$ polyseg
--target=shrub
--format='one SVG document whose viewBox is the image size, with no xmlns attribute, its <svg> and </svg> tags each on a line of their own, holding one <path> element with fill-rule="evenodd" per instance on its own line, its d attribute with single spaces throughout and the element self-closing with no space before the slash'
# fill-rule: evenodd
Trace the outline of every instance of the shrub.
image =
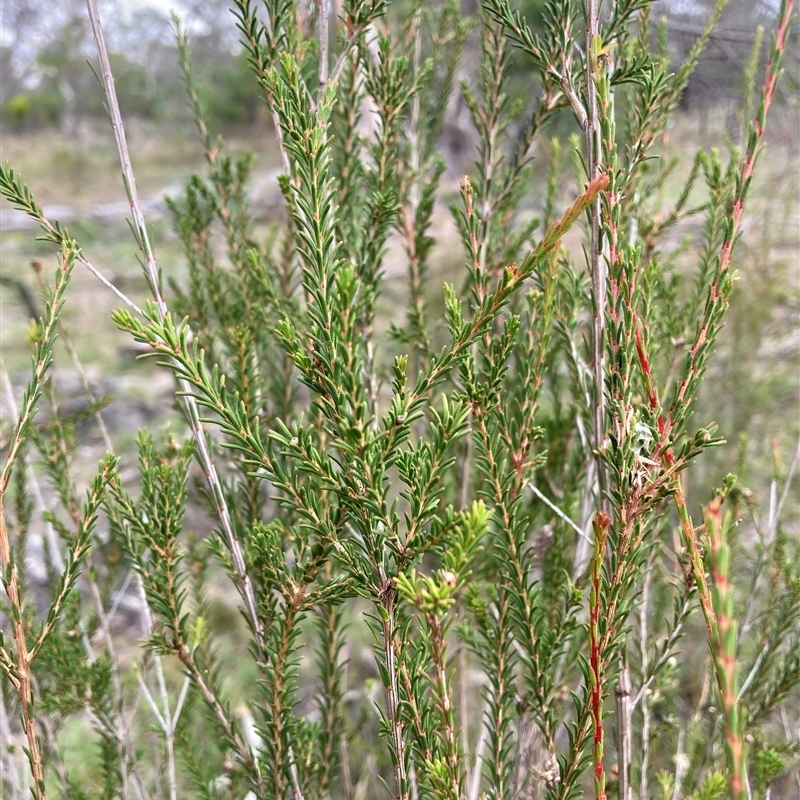
<svg viewBox="0 0 800 800">
<path fill-rule="evenodd" d="M 31 105 L 30 98 L 22 93 L 11 97 L 7 104 L 7 109 L 14 127 L 18 130 L 22 130 L 31 111 Z"/>
<path fill-rule="evenodd" d="M 758 107 L 741 150 L 698 152 L 674 207 L 659 213 L 657 195 L 673 166 L 658 157 L 666 126 L 725 2 L 719 2 L 686 64 L 670 75 L 664 48 L 651 50 L 648 4 L 618 0 L 600 17 L 597 3 L 548 3 L 537 34 L 502 0 L 486 0 L 477 19 L 462 19 L 457 4 L 417 5 L 396 25 L 384 22 L 384 1 L 342 2 L 335 30 L 326 5 L 269 2 L 266 23 L 248 0 L 235 0 L 243 41 L 280 142 L 287 222 L 267 237 L 255 228 L 247 199 L 253 158 L 231 159 L 211 137 L 180 33 L 180 59 L 208 168 L 171 205 L 190 271 L 168 303 L 140 209 L 94 0 L 88 0 L 138 241 L 153 298 L 141 307 L 106 281 L 124 304 L 113 319 L 172 374 L 184 435 L 138 435 L 139 485 L 131 487 L 109 452 L 81 497 L 71 472 L 75 422 L 59 411 L 48 375 L 71 273 L 76 266 L 98 272 L 65 228 L 48 220 L 17 175 L 3 168 L 0 191 L 39 222 L 60 253 L 44 317 L 32 330 L 34 366 L 0 474 L 0 556 L 4 572 L 3 698 L 19 712 L 34 797 L 240 797 L 553 798 L 766 796 L 798 749 L 778 722 L 800 685 L 800 573 L 797 544 L 781 527 L 778 505 L 750 569 L 740 519 L 750 496 L 733 475 L 710 495 L 699 522 L 691 517 L 682 480 L 689 465 L 719 440 L 712 424 L 691 414 L 732 292 L 736 243 L 789 28 L 793 3 L 783 2 Z M 443 288 L 443 319 L 430 314 L 436 239 L 434 217 L 445 167 L 437 148 L 462 49 L 479 41 L 480 69 L 459 87 L 481 142 L 474 172 L 451 205 L 464 251 L 462 272 Z M 34 526 L 29 464 L 37 451 L 60 508 L 46 517 L 52 535 L 44 549 L 49 595 L 39 615 L 25 552 Z M 561 209 L 562 143 L 552 141 L 548 166 L 530 160 L 552 117 L 568 108 L 585 137 L 572 140 L 577 187 Z M 147 635 L 131 666 L 112 630 L 116 588 L 135 586 Z M 527 57 L 538 98 L 513 147 L 503 139 L 523 111 L 504 93 L 512 47 Z M 691 214 L 706 219 L 691 273 L 679 270 L 663 234 Z M 75 718 L 85 721 L 97 745 L 92 768 L 64 752 L 59 732 Z M 203 541 L 186 528 L 184 513 L 190 494 L 212 511 L 217 529 Z M 223 578 L 236 590 L 246 639 L 214 600 L 213 585 Z M 397 310 L 387 269 L 399 257 L 408 271 L 403 308 Z M 370 638 L 373 656 L 365 666 L 355 644 Z M 358 124 L 366 108 L 378 118 L 367 135 Z M 51 406 L 46 423 L 33 425 L 41 403 Z M 542 213 L 524 213 L 533 192 Z M 582 236 L 584 257 L 566 243 Z"/>
<path fill-rule="evenodd" d="M 15 130 L 23 131 L 35 126 L 45 126 L 52 125 L 58 122 L 63 112 L 63 99 L 58 91 L 47 88 L 42 88 L 23 94 L 16 95 L 8 100 L 4 105 L 3 113 L 8 115 Z"/>
</svg>

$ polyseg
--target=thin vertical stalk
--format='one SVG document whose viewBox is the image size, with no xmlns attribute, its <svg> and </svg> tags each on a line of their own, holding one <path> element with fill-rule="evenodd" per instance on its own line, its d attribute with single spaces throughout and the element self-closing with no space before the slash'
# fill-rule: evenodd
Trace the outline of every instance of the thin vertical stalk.
<svg viewBox="0 0 800 800">
<path fill-rule="evenodd" d="M 500 66 L 493 70 L 491 82 L 487 82 L 488 96 L 484 97 L 485 107 L 482 133 L 485 138 L 483 149 L 483 156 L 480 168 L 481 184 L 481 196 L 478 204 L 480 217 L 479 240 L 477 252 L 479 256 L 477 268 L 484 279 L 488 264 L 488 255 L 493 219 L 493 206 L 491 198 L 498 165 L 498 150 L 500 142 L 502 102 L 502 93 L 505 77 L 506 46 L 501 27 L 497 25 L 492 27 L 486 23 L 486 40 L 483 45 L 485 56 L 493 59 L 494 63 Z M 479 286 L 478 300 L 482 299 L 481 293 L 485 288 L 485 283 Z"/>
<path fill-rule="evenodd" d="M 458 667 L 459 685 L 458 692 L 459 720 L 461 728 L 461 750 L 464 760 L 464 785 L 465 789 L 471 785 L 469 755 L 470 751 L 469 744 L 469 723 L 470 719 L 469 708 L 469 685 L 467 671 L 467 653 L 465 645 L 462 641 L 458 655 Z"/>
<path fill-rule="evenodd" d="M 173 717 L 170 712 L 169 695 L 166 684 L 161 658 L 157 655 L 155 661 L 156 677 L 161 704 L 160 718 L 157 718 L 164 734 L 167 757 L 167 771 L 169 786 L 170 800 L 178 800 L 177 776 L 174 753 L 174 731 L 178 716 Z M 152 634 L 153 626 L 150 609 L 146 596 L 143 582 L 141 576 L 137 576 L 137 585 L 146 625 L 146 633 L 149 638 Z"/>
<path fill-rule="evenodd" d="M 23 600 L 21 595 L 17 564 L 12 559 L 9 536 L 6 524 L 2 492 L 0 492 L 0 566 L 5 577 L 4 584 L 11 612 L 11 624 L 16 653 L 16 661 L 14 670 L 3 668 L 19 696 L 23 729 L 27 740 L 28 757 L 33 781 L 32 792 L 35 800 L 46 800 L 46 794 L 42 756 L 36 731 L 36 723 L 33 712 L 32 674 L 23 619 Z"/>
<path fill-rule="evenodd" d="M 604 344 L 607 268 L 601 249 L 601 221 L 602 207 L 600 195 L 592 203 L 590 214 L 590 272 L 592 288 L 593 313 L 592 322 L 592 348 L 594 383 L 594 420 L 593 440 L 598 456 L 603 446 L 605 437 L 604 364 Z M 597 44 L 599 40 L 599 0 L 585 0 L 586 43 L 586 75 L 587 112 L 585 130 L 587 154 L 588 176 L 590 183 L 598 179 L 602 171 L 602 126 L 600 118 L 597 87 L 597 71 L 600 67 L 597 54 Z M 603 466 L 599 463 L 598 476 L 601 493 L 606 484 Z"/>
<path fill-rule="evenodd" d="M 256 789 L 261 797 L 265 791 L 261 774 L 248 744 L 244 739 L 235 729 L 225 709 L 213 690 L 206 681 L 207 671 L 201 671 L 188 647 L 182 643 L 181 647 L 177 652 L 177 656 L 182 663 L 203 696 L 207 705 L 219 721 L 229 741 L 244 765 L 250 770 L 256 773 Z"/>
<path fill-rule="evenodd" d="M 395 648 L 396 644 L 396 622 L 395 618 L 396 608 L 394 600 L 389 597 L 381 608 L 381 615 L 383 619 L 383 651 L 388 677 L 388 684 L 386 688 L 390 727 L 395 760 L 395 769 L 398 800 L 408 800 L 408 778 L 405 760 L 405 740 L 400 709 L 398 671 Z"/>
<path fill-rule="evenodd" d="M 321 684 L 321 692 L 318 702 L 319 711 L 322 719 L 320 728 L 322 737 L 320 751 L 321 762 L 318 767 L 318 780 L 317 791 L 321 797 L 328 793 L 333 773 L 336 767 L 336 738 L 342 739 L 341 722 L 342 710 L 340 700 L 339 652 L 342 643 L 339 628 L 339 617 L 334 606 L 320 609 L 319 621 L 320 639 L 319 664 Z M 331 570 L 326 570 L 326 578 L 330 579 Z"/>
<path fill-rule="evenodd" d="M 318 96 L 317 100 L 318 104 L 322 101 L 328 78 L 330 29 L 329 28 L 329 0 L 318 0 L 319 13 L 318 20 L 319 56 L 318 83 Z"/>
<path fill-rule="evenodd" d="M 725 747 L 728 764 L 729 789 L 732 800 L 741 800 L 750 793 L 745 789 L 747 780 L 743 734 L 743 720 L 739 709 L 737 654 L 738 625 L 734 617 L 734 606 L 733 589 L 729 579 L 731 556 L 726 527 L 722 514 L 722 498 L 718 497 L 706 507 L 704 516 L 711 557 L 714 594 L 718 625 L 718 636 L 713 654 L 719 687 L 724 720 Z"/>
<path fill-rule="evenodd" d="M 609 210 L 604 221 L 602 200 L 599 195 L 590 209 L 590 270 L 593 306 L 592 329 L 592 349 L 594 384 L 594 420 L 593 441 L 597 464 L 598 502 L 604 513 L 609 513 L 609 504 L 604 495 L 608 482 L 608 471 L 602 455 L 606 440 L 605 379 L 605 324 L 608 269 L 615 262 L 616 232 L 613 211 Z M 604 146 L 604 130 L 607 134 L 606 145 L 613 159 L 614 111 L 610 83 L 603 73 L 608 69 L 601 55 L 600 26 L 599 22 L 600 0 L 585 0 L 586 34 L 586 139 L 589 180 L 595 180 L 602 172 L 605 159 Z M 631 749 L 630 674 L 623 643 L 616 689 L 617 758 L 620 800 L 631 800 L 630 771 Z M 616 193 L 613 162 L 609 171 L 608 201 L 610 206 L 614 204 Z M 598 746 L 598 726 L 600 738 L 600 757 L 602 761 L 602 716 L 595 718 L 595 752 Z M 605 787 L 599 783 L 597 756 L 595 781 L 597 796 L 605 797 Z M 594 679 L 601 680 L 599 673 Z"/>
<path fill-rule="evenodd" d="M 683 542 L 688 551 L 693 577 L 696 583 L 707 630 L 712 649 L 715 645 L 719 636 L 717 620 L 706 576 L 705 569 L 694 526 L 691 520 L 680 479 L 676 476 L 673 481 L 671 486 L 678 512 Z"/>
<path fill-rule="evenodd" d="M 607 273 L 599 279 L 603 282 L 603 293 L 600 314 L 603 319 L 606 312 L 605 294 L 605 279 L 611 271 L 610 290 L 611 299 L 609 313 L 612 326 L 617 330 L 619 321 L 617 306 L 620 290 L 619 205 L 620 191 L 618 187 L 617 170 L 615 95 L 610 76 L 614 70 L 613 62 L 607 47 L 603 47 L 598 34 L 587 45 L 593 78 L 596 84 L 600 130 L 596 140 L 595 160 L 601 162 L 609 177 L 609 183 L 602 206 L 602 252 L 599 257 L 601 268 Z M 615 688 L 619 793 L 620 800 L 632 800 L 632 786 L 630 780 L 630 772 L 632 757 L 631 677 L 627 659 L 627 643 L 622 644 L 619 661 L 617 684 Z M 601 492 L 608 487 L 608 470 L 602 461 L 598 464 L 601 495 L 601 507 L 608 512 L 608 505 Z M 609 356 L 613 364 L 617 364 L 619 350 L 626 347 L 626 342 L 618 341 L 615 334 L 609 343 Z M 604 395 L 605 384 L 597 384 L 595 388 L 600 396 Z M 596 373 L 595 381 L 605 377 Z M 629 401 L 625 401 L 626 406 L 630 407 Z"/>
<path fill-rule="evenodd" d="M 649 691 L 645 682 L 636 698 L 630 705 L 630 713 L 632 713 L 640 693 L 642 705 L 641 760 L 640 769 L 640 785 L 639 796 L 640 800 L 645 800 L 649 797 L 648 784 L 649 750 L 650 740 L 650 712 L 648 696 Z M 648 646 L 648 616 L 650 612 L 650 588 L 652 580 L 652 571 L 649 564 L 645 575 L 639 612 L 639 627 L 641 674 L 646 675 L 649 667 Z"/>
<path fill-rule="evenodd" d="M 22 754 L 16 749 L 9 747 L 3 747 L 0 751 L 0 773 L 3 777 L 5 787 L 9 789 L 12 798 L 21 798 L 29 793 L 28 787 L 23 785 L 23 777 L 27 774 L 23 767 L 18 768 L 18 763 Z M 11 716 L 8 711 L 3 690 L 4 683 L 0 680 L 0 740 L 10 744 L 13 740 L 12 733 L 9 723 Z M 0 658 L 2 658 L 2 651 L 0 651 Z"/>
<path fill-rule="evenodd" d="M 603 611 L 602 607 L 603 603 L 602 570 L 611 518 L 602 512 L 597 513 L 594 524 L 594 556 L 592 564 L 592 579 L 590 599 L 590 623 L 589 627 L 590 641 L 590 674 L 593 735 L 593 754 L 595 794 L 596 800 L 605 800 L 606 796 L 605 784 L 604 755 L 603 704 L 604 694 L 603 656 L 601 648 L 600 618 Z"/>
<path fill-rule="evenodd" d="M 453 800 L 461 800 L 461 775 L 460 760 L 455 732 L 455 719 L 452 698 L 452 693 L 447 681 L 445 651 L 446 646 L 441 621 L 434 613 L 427 617 L 431 633 L 432 657 L 436 673 L 437 687 L 445 729 L 446 758 L 450 781 L 450 789 Z"/>
<path fill-rule="evenodd" d="M 619 792 L 619 800 L 632 800 L 632 785 L 630 779 L 630 768 L 632 757 L 632 730 L 631 681 L 630 668 L 625 657 L 620 660 L 619 673 L 615 689 L 616 707 L 617 745 Z"/>
<path fill-rule="evenodd" d="M 52 561 L 53 566 L 58 573 L 64 573 L 64 564 L 57 535 L 52 523 L 45 521 L 45 527 L 50 551 L 49 555 Z M 19 412 L 13 392 L 13 386 L 4 365 L 0 362 L 0 378 L 3 384 L 3 390 L 13 418 L 18 418 Z M 28 478 L 36 504 L 41 511 L 48 511 L 41 489 L 41 486 L 32 465 L 27 466 Z"/>
<path fill-rule="evenodd" d="M 416 228 L 420 197 L 420 121 L 421 103 L 420 92 L 416 90 L 411 100 L 407 138 L 409 150 L 409 183 L 407 198 L 400 210 L 400 222 L 408 258 L 409 276 L 409 285 L 415 325 L 422 344 L 428 347 L 425 312 L 423 277 L 423 266 L 418 252 Z M 415 75 L 419 72 L 422 53 L 421 26 L 421 7 L 415 10 L 412 26 L 413 42 L 412 71 Z M 422 366 L 427 368 L 427 357 L 423 356 Z"/>
<path fill-rule="evenodd" d="M 349 761 L 349 751 L 346 736 L 341 736 L 339 744 L 339 757 L 341 773 L 341 785 L 344 800 L 352 800 L 353 794 L 352 778 Z"/>
<path fill-rule="evenodd" d="M 675 781 L 672 796 L 672 800 L 677 800 L 681 797 L 682 781 L 685 770 L 684 761 L 684 756 L 685 728 L 681 727 L 678 733 L 677 745 L 674 759 L 675 769 Z"/>
<path fill-rule="evenodd" d="M 119 156 L 132 213 L 134 229 L 145 260 L 145 269 L 158 310 L 159 318 L 163 321 L 167 314 L 167 307 L 160 286 L 160 277 L 148 238 L 146 225 L 139 201 L 123 124 L 96 0 L 87 0 L 87 7 L 100 61 L 102 81 L 107 98 Z M 238 588 L 246 607 L 250 624 L 254 632 L 256 649 L 260 661 L 266 662 L 264 654 L 263 627 L 259 617 L 253 586 L 247 571 L 242 548 L 234 531 L 223 489 L 212 458 L 195 399 L 191 394 L 191 387 L 185 380 L 179 380 L 179 387 L 200 458 L 227 544 L 230 551 L 238 581 Z"/>
</svg>

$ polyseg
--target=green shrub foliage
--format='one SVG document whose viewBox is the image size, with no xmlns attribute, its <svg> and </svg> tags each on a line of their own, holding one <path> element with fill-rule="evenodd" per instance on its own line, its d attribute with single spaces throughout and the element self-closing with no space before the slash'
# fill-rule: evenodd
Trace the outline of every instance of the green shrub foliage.
<svg viewBox="0 0 800 800">
<path fill-rule="evenodd" d="M 757 546 L 741 521 L 750 496 L 732 475 L 693 520 L 682 483 L 688 466 L 721 439 L 692 411 L 721 328 L 736 269 L 735 247 L 791 21 L 792 3 L 784 1 L 771 42 L 765 80 L 742 147 L 689 155 L 684 188 L 664 207 L 661 190 L 675 165 L 661 158 L 665 131 L 725 2 L 719 1 L 687 62 L 674 73 L 647 2 L 547 2 L 534 31 L 507 0 L 486 0 L 473 17 L 463 17 L 457 3 L 417 3 L 399 12 L 382 0 L 319 3 L 234 1 L 245 51 L 280 146 L 285 220 L 268 231 L 254 218 L 248 193 L 254 158 L 232 158 L 210 134 L 182 30 L 177 33 L 179 60 L 208 166 L 170 205 L 189 275 L 164 287 L 138 203 L 109 68 L 100 63 L 152 299 L 125 301 L 113 319 L 176 380 L 173 433 L 139 432 L 137 481 L 123 474 L 109 452 L 83 492 L 74 474 L 77 422 L 61 411 L 49 375 L 71 272 L 96 267 L 63 227 L 50 221 L 11 168 L 0 173 L 1 194 L 34 217 L 60 253 L 43 318 L 30 333 L 35 349 L 30 380 L 15 422 L 4 435 L 5 463 L 0 477 L 2 598 L 3 797 L 53 797 L 464 800 L 765 796 L 797 762 L 798 743 L 780 721 L 800 685 L 800 573 L 797 544 L 779 524 Z M 477 145 L 474 164 L 455 192 L 441 148 L 453 98 L 464 104 Z M 58 507 L 46 516 L 46 591 L 32 582 L 28 546 L 37 523 L 31 481 L 44 470 Z M 688 268 L 663 237 L 690 215 L 705 219 Z M 143 640 L 113 623 L 121 595 L 135 598 Z M 187 502 L 202 505 L 214 520 L 212 534 L 198 537 L 184 518 Z M 525 64 L 526 97 L 512 101 L 506 93 L 513 53 L 515 82 Z M 549 140 L 548 123 L 572 117 L 573 138 Z M 86 743 L 78 755 L 63 733 L 77 725 Z"/>
</svg>

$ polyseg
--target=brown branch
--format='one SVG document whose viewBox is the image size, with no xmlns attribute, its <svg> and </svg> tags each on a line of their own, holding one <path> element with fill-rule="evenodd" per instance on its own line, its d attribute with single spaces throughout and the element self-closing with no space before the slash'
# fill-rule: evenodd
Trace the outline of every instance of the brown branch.
<svg viewBox="0 0 800 800">
<path fill-rule="evenodd" d="M 236 572 L 239 591 L 245 604 L 250 624 L 255 634 L 255 642 L 260 662 L 265 662 L 264 652 L 263 629 L 258 613 L 254 590 L 247 570 L 241 545 L 235 533 L 221 483 L 214 463 L 195 399 L 191 394 L 191 386 L 182 379 L 179 383 L 179 392 L 184 399 L 184 405 L 198 452 Z M 168 314 L 167 306 L 161 291 L 159 274 L 147 233 L 146 225 L 139 202 L 127 143 L 96 0 L 86 0 L 92 29 L 100 60 L 102 80 L 107 99 L 125 183 L 129 198 L 134 227 L 145 261 L 145 269 L 158 310 L 159 318 L 163 321 Z"/>
<path fill-rule="evenodd" d="M 601 225 L 602 205 L 599 193 L 592 202 L 590 220 L 590 271 L 592 287 L 593 314 L 592 321 L 592 351 L 595 394 L 593 408 L 593 441 L 598 460 L 605 440 L 604 359 L 603 344 L 605 325 L 607 269 L 601 249 Z M 596 81 L 596 71 L 599 67 L 595 51 L 599 35 L 599 0 L 585 0 L 586 32 L 586 71 L 587 115 L 584 129 L 586 138 L 588 173 L 590 186 L 602 177 L 602 129 Z M 606 484 L 604 466 L 598 461 L 598 475 L 601 493 Z"/>
<path fill-rule="evenodd" d="M 28 745 L 28 756 L 33 782 L 33 795 L 36 800 L 46 800 L 46 795 L 42 755 L 36 731 L 36 723 L 33 713 L 33 701 L 31 659 L 27 646 L 24 621 L 24 603 L 21 595 L 17 564 L 13 562 L 3 503 L 3 494 L 0 490 L 0 566 L 5 577 L 3 581 L 10 607 L 12 632 L 16 647 L 16 661 L 13 674 L 10 669 L 4 669 L 17 692 L 20 702 L 22 722 Z M 7 660 L 4 652 L 4 667 Z"/>
</svg>

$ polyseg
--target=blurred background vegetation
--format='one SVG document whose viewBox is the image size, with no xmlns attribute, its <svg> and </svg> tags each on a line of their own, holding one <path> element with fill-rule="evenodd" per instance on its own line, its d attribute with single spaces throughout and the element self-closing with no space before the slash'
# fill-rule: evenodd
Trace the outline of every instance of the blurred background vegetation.
<svg viewBox="0 0 800 800">
<path fill-rule="evenodd" d="M 176 69 L 171 12 L 179 14 L 189 26 L 200 95 L 209 115 L 222 129 L 256 123 L 262 111 L 258 88 L 250 75 L 227 0 L 105 0 L 101 4 L 120 101 L 128 116 L 161 123 L 180 123 L 189 120 L 180 79 Z M 83 0 L 3 0 L 0 22 L 0 105 L 4 135 L 57 128 L 76 145 L 94 121 L 105 119 L 102 91 L 86 62 L 95 57 Z M 758 25 L 771 29 L 777 4 L 769 1 L 732 0 L 683 98 L 683 109 L 703 113 L 720 104 L 734 107 L 741 94 L 745 67 Z M 677 64 L 684 59 L 713 4 L 710 0 L 657 1 L 653 5 L 653 15 L 667 17 L 669 52 Z M 787 74 L 778 91 L 785 104 L 798 92 L 796 35 L 793 49 L 788 53 Z M 542 0 L 524 0 L 519 5 L 534 28 L 541 14 Z M 464 14 L 474 13 L 479 0 L 460 0 Z M 518 70 L 518 90 L 524 95 L 525 77 L 521 65 Z M 393 11 L 401 18 L 403 2 L 393 4 Z"/>
</svg>

